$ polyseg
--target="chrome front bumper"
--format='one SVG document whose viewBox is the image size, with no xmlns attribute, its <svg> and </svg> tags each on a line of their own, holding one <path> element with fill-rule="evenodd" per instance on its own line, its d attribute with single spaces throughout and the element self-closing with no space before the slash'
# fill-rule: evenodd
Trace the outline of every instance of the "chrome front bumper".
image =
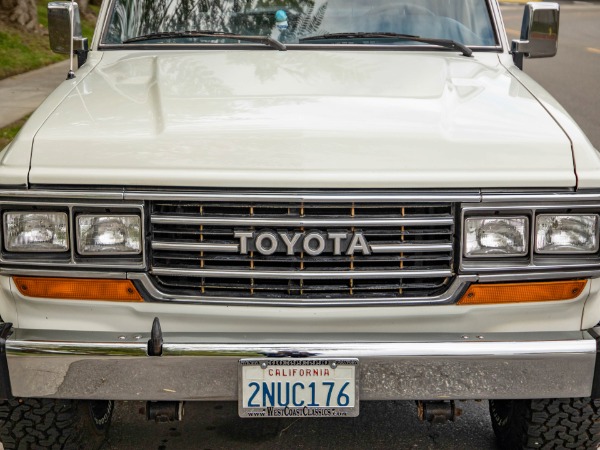
<svg viewBox="0 0 600 450">
<path fill-rule="evenodd" d="M 500 333 L 482 336 L 420 335 L 306 335 L 302 336 L 236 335 L 164 335 L 163 356 L 147 356 L 147 335 L 121 336 L 105 333 L 85 333 L 14 330 L 6 342 L 6 357 L 12 394 L 19 397 L 133 400 L 236 400 L 238 389 L 238 362 L 241 358 L 282 357 L 358 358 L 360 399 L 365 400 L 532 398 L 589 396 L 592 389 L 596 356 L 596 340 L 584 332 L 510 334 Z"/>
</svg>

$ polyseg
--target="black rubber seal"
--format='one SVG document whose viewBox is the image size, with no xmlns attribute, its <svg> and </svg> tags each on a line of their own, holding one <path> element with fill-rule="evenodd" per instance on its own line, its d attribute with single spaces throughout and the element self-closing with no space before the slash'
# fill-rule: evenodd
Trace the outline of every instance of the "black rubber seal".
<svg viewBox="0 0 600 450">
<path fill-rule="evenodd" d="M 600 398 L 600 335 L 596 331 L 596 329 L 591 329 L 587 331 L 596 341 L 596 358 L 594 372 L 592 389 L 591 396 L 592 399 L 596 399 Z"/>
<path fill-rule="evenodd" d="M 0 400 L 6 400 L 13 397 L 11 387 L 6 350 L 6 341 L 12 330 L 12 323 L 2 323 L 0 326 Z"/>
</svg>

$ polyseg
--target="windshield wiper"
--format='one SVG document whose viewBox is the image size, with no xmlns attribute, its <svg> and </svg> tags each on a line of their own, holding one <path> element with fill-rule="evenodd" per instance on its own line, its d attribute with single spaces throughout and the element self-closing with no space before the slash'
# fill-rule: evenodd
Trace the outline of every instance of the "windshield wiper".
<svg viewBox="0 0 600 450">
<path fill-rule="evenodd" d="M 242 41 L 246 41 L 260 43 L 267 45 L 281 51 L 287 50 L 286 46 L 282 43 L 268 36 L 260 36 L 242 35 L 210 30 L 185 30 L 187 31 L 165 32 L 159 32 L 133 37 L 122 42 L 126 44 L 150 40 L 155 40 L 171 38 L 184 38 L 205 37 L 209 37 L 227 39 L 236 39 Z"/>
<path fill-rule="evenodd" d="M 413 41 L 436 45 L 452 49 L 459 50 L 464 56 L 471 56 L 473 52 L 470 48 L 461 43 L 449 39 L 427 38 L 412 35 L 389 32 L 345 32 L 341 33 L 332 33 L 317 35 L 299 39 L 300 42 L 316 40 L 341 39 L 353 39 L 376 38 L 394 38 L 402 40 Z"/>
</svg>

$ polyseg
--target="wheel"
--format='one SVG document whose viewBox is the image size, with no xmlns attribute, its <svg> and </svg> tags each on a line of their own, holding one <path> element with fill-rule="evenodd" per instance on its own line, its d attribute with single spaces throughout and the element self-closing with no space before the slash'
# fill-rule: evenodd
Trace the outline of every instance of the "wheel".
<svg viewBox="0 0 600 450">
<path fill-rule="evenodd" d="M 600 399 L 580 398 L 564 399 L 508 400 L 490 400 L 489 405 L 492 425 L 500 447 L 507 450 L 530 449 L 564 449 L 597 450 L 600 443 Z"/>
<path fill-rule="evenodd" d="M 100 448 L 107 436 L 112 416 L 114 405 L 113 401 L 87 401 L 27 398 L 25 399 L 13 399 L 0 402 L 0 439 L 5 449 L 35 449 L 94 450 Z"/>
</svg>

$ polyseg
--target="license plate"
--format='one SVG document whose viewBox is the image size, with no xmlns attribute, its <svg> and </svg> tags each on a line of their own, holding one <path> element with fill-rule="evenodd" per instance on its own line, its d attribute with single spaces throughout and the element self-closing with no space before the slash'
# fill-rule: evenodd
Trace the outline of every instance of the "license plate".
<svg viewBox="0 0 600 450">
<path fill-rule="evenodd" d="M 356 417 L 359 413 L 358 382 L 358 359 L 327 359 L 276 358 L 272 359 L 240 359 L 239 370 L 239 417 Z"/>
</svg>

